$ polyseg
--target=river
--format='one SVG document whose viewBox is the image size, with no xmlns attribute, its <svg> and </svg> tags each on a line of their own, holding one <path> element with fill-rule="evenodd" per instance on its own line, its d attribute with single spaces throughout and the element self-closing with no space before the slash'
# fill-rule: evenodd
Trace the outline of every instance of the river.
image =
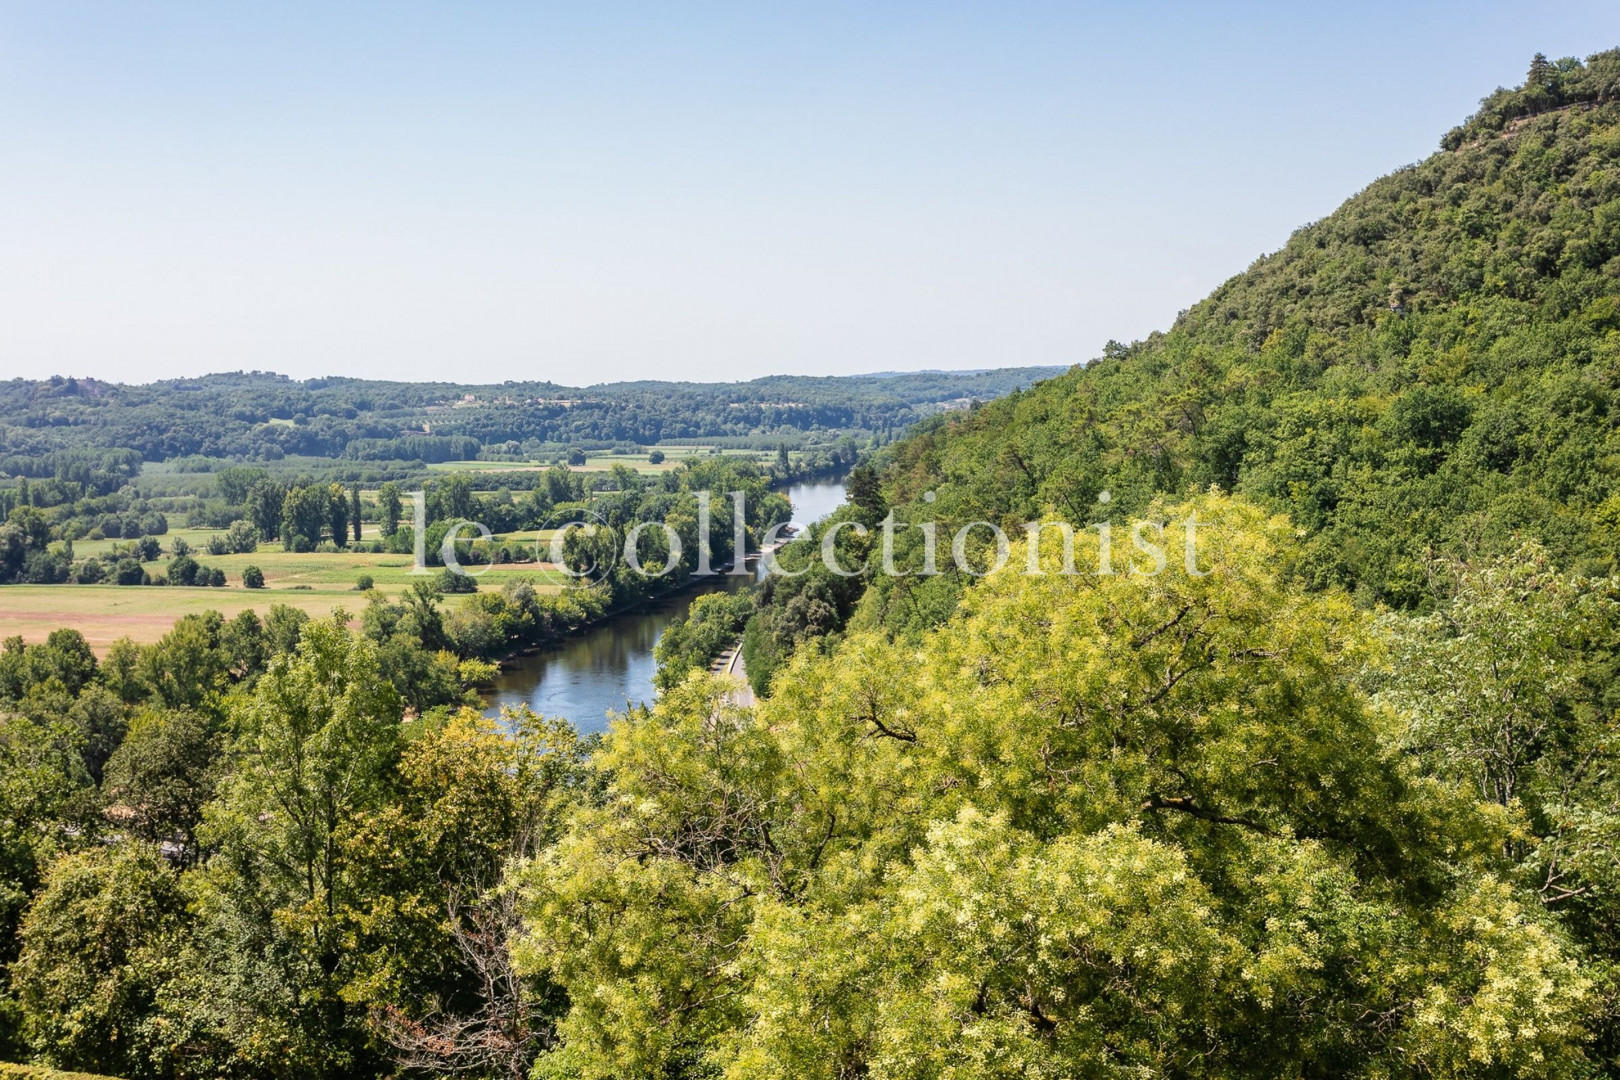
<svg viewBox="0 0 1620 1080">
<path fill-rule="evenodd" d="M 720 589 L 733 591 L 754 583 L 752 575 L 721 575 L 672 596 L 611 617 L 589 629 L 511 661 L 486 696 L 486 715 L 496 716 L 502 707 L 526 705 L 541 715 L 566 718 L 583 732 L 605 730 L 608 710 L 623 711 L 628 705 L 652 699 L 656 664 L 652 652 L 665 626 L 685 614 L 695 596 Z M 785 491 L 793 507 L 793 522 L 802 526 L 819 519 L 843 504 L 845 492 L 842 481 L 819 481 L 793 485 Z"/>
</svg>

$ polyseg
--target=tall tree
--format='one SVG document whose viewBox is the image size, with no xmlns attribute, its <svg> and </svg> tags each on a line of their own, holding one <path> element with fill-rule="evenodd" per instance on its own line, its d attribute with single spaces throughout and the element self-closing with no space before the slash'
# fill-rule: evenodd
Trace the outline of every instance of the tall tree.
<svg viewBox="0 0 1620 1080">
<path fill-rule="evenodd" d="M 585 795 L 584 751 L 575 732 L 565 723 L 543 721 L 525 709 L 506 714 L 498 724 L 466 708 L 411 742 L 401 754 L 399 799 L 367 815 L 353 832 L 354 862 L 365 875 L 366 906 L 359 920 L 364 972 L 357 989 L 402 1066 L 439 1075 L 468 1073 L 519 1080 L 552 1036 L 552 1024 L 563 1003 L 554 988 L 522 978 L 512 968 L 511 949 L 519 933 L 518 890 L 505 877 L 507 868 L 538 856 L 560 834 L 568 810 Z"/>
<path fill-rule="evenodd" d="M 875 469 L 870 466 L 860 466 L 852 471 L 847 485 L 849 501 L 863 512 L 866 517 L 872 520 L 880 519 L 887 510 L 888 505 L 882 490 L 881 483 Z"/>
<path fill-rule="evenodd" d="M 210 801 L 223 766 L 218 738 L 207 718 L 189 710 L 155 710 L 139 714 L 131 724 L 127 736 L 108 761 L 103 792 L 118 820 L 134 835 L 151 843 L 174 843 L 182 861 L 193 861 L 198 855 L 196 835 L 204 806 Z"/>
<path fill-rule="evenodd" d="M 267 475 L 264 469 L 255 467 L 237 466 L 221 470 L 214 475 L 216 489 L 229 505 L 245 505 L 252 487 Z"/>
<path fill-rule="evenodd" d="M 45 865 L 84 831 L 66 828 L 89 781 L 73 747 L 72 733 L 65 722 L 41 723 L 19 714 L 0 714 L 0 962 L 8 962 L 15 956 L 16 928 L 29 896 L 38 887 Z M 7 1042 L 6 1017 L 0 1014 L 0 1044 Z"/>
<path fill-rule="evenodd" d="M 281 534 L 287 492 L 284 485 L 275 480 L 266 477 L 254 481 L 248 490 L 244 505 L 245 518 L 253 523 L 261 540 L 273 540 Z"/>
<path fill-rule="evenodd" d="M 305 552 L 314 550 L 331 518 L 330 510 L 331 504 L 329 487 L 301 482 L 289 488 L 284 499 L 281 526 L 281 540 L 286 551 Z"/>
<path fill-rule="evenodd" d="M 167 977 L 175 936 L 184 921 L 185 905 L 178 877 L 155 846 L 125 841 L 64 857 L 52 865 L 46 883 L 30 909 L 21 931 L 23 947 L 13 974 L 27 1033 L 38 1054 L 55 1066 L 138 1078 L 160 1075 L 153 1065 L 166 1038 L 155 1002 Z"/>
<path fill-rule="evenodd" d="M 1387 617 L 1393 645 L 1389 664 L 1375 678 L 1383 696 L 1405 719 L 1400 743 L 1438 776 L 1463 782 L 1522 821 L 1522 830 L 1507 846 L 1520 878 L 1581 939 L 1600 969 L 1620 972 L 1620 912 L 1613 900 L 1620 888 L 1620 726 L 1616 680 L 1620 656 L 1620 579 L 1587 578 L 1557 571 L 1544 548 L 1531 544 L 1510 556 L 1437 566 L 1437 578 L 1450 584 L 1439 611 L 1421 618 Z M 1620 1049 L 1620 1019 L 1610 1014 L 1597 1025 L 1610 1057 Z"/>
<path fill-rule="evenodd" d="M 350 505 L 347 494 L 341 484 L 334 482 L 327 488 L 329 525 L 333 541 L 339 547 L 346 547 L 349 539 Z"/>
<path fill-rule="evenodd" d="M 216 709 L 220 696 L 229 688 L 231 659 L 221 647 L 225 624 L 217 611 L 183 615 L 159 641 L 140 650 L 136 666 L 136 674 L 145 692 L 169 708 Z"/>
<path fill-rule="evenodd" d="M 1527 87 L 1540 87 L 1547 84 L 1555 68 L 1543 53 L 1538 52 L 1534 56 L 1528 71 L 1526 82 Z"/>
<path fill-rule="evenodd" d="M 471 476 L 461 471 L 446 475 L 432 484 L 426 495 L 428 520 L 433 521 L 450 521 L 470 519 L 474 512 L 473 482 Z"/>
<path fill-rule="evenodd" d="M 383 537 L 392 537 L 399 527 L 402 514 L 401 492 L 397 484 L 392 481 L 388 481 L 379 486 L 378 493 L 378 505 L 381 518 L 381 526 Z"/>
<path fill-rule="evenodd" d="M 383 804 L 389 796 L 399 745 L 400 698 L 379 672 L 370 641 L 348 633 L 343 612 L 332 617 L 304 625 L 295 653 L 275 658 L 250 695 L 232 710 L 237 767 L 206 812 L 200 842 L 219 851 L 207 873 L 212 937 L 224 951 L 215 959 L 236 973 L 226 985 L 250 1029 L 238 1037 L 302 1075 L 347 1075 L 369 1059 L 366 1041 L 342 994 L 355 959 L 345 946 L 345 912 L 358 901 L 354 869 L 341 834 L 363 812 Z"/>
</svg>

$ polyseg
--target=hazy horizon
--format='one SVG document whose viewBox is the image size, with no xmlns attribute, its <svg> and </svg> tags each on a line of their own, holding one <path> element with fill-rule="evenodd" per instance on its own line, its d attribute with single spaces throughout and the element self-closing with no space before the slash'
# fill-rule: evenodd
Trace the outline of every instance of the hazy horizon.
<svg viewBox="0 0 1620 1080">
<path fill-rule="evenodd" d="M 1620 44 L 1620 8 L 1578 1 L 1539 13 L 1533 38 L 1507 4 L 1309 10 L 1273 3 L 1228 8 L 1019 5 L 882 8 L 847 5 L 790 13 L 716 4 L 684 13 L 654 6 L 578 11 L 526 5 L 281 6 L 271 10 L 14 3 L 0 13 L 0 376 L 83 376 L 128 383 L 233 370 L 447 382 L 745 381 L 770 374 L 828 375 L 1076 364 L 1100 354 L 1107 339 L 1138 340 L 1381 175 L 1427 156 L 1494 86 L 1519 84 L 1533 52 L 1582 56 Z"/>
<path fill-rule="evenodd" d="M 498 388 L 505 385 L 549 381 L 566 388 L 584 390 L 637 383 L 687 383 L 705 385 L 740 385 L 772 378 L 887 378 L 920 375 L 965 376 L 1007 370 L 1065 371 L 1074 365 L 1051 365 L 1029 364 L 991 367 L 925 368 L 829 373 L 790 371 L 775 372 L 734 380 L 643 377 L 573 384 L 560 383 L 555 380 L 503 380 L 499 382 L 457 382 L 452 380 L 391 378 L 381 375 L 360 375 L 331 372 L 307 375 L 296 375 L 264 369 L 225 369 L 186 375 L 160 376 L 153 379 L 131 380 L 57 372 L 43 372 L 36 376 L 17 375 L 11 377 L 46 381 L 54 378 L 83 380 L 122 385 L 143 385 L 176 380 L 190 380 L 234 375 L 265 376 L 300 382 L 341 378 L 385 382 L 407 382 L 418 385 L 468 386 Z"/>
</svg>

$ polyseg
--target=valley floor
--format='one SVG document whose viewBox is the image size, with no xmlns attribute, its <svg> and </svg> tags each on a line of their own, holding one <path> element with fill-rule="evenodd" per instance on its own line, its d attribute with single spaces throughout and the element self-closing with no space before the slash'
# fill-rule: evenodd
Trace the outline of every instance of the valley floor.
<svg viewBox="0 0 1620 1080">
<path fill-rule="evenodd" d="M 66 626 L 79 631 L 99 656 L 116 640 L 126 636 L 143 645 L 162 639 L 182 616 L 216 610 L 228 619 L 249 608 L 263 615 L 272 604 L 286 604 L 318 618 L 341 606 L 357 617 L 367 603 L 366 596 L 354 590 L 352 573 L 337 580 L 320 580 L 322 574 L 312 573 L 308 587 L 278 587 L 269 559 L 260 559 L 270 587 L 253 591 L 240 586 L 240 571 L 230 564 L 239 561 L 245 566 L 256 557 L 249 555 L 206 560 L 226 567 L 232 584 L 221 588 L 201 587 L 89 585 L 0 585 L 0 639 L 19 635 L 28 643 L 43 642 L 52 631 Z M 542 592 L 555 591 L 544 572 L 534 564 L 498 564 L 481 578 L 481 589 L 497 588 L 512 576 L 525 575 L 535 580 Z M 410 579 L 408 557 L 403 565 L 375 573 L 377 589 L 391 597 L 404 590 Z M 310 561 L 344 556 L 297 555 L 278 559 Z M 446 603 L 459 603 L 458 597 L 448 597 Z"/>
</svg>

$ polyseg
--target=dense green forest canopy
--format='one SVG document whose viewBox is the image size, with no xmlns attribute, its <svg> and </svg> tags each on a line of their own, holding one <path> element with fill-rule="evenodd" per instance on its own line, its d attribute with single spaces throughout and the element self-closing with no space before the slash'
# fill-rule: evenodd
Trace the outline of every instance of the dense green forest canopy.
<svg viewBox="0 0 1620 1080">
<path fill-rule="evenodd" d="M 1514 588 L 1548 586 L 1549 600 L 1515 628 L 1441 661 L 1458 681 L 1448 702 L 1429 702 L 1422 675 L 1388 663 L 1379 632 L 1341 593 L 1308 591 L 1289 570 L 1297 554 L 1291 523 L 1234 498 L 1149 508 L 1158 519 L 1207 521 L 1209 575 L 1062 575 L 1055 536 L 1041 553 L 1045 575 L 996 574 L 969 590 L 955 618 L 913 640 L 859 628 L 828 653 L 802 648 L 755 710 L 731 708 L 723 685 L 699 673 L 616 726 L 592 762 L 607 790 L 526 873 L 530 906 L 519 966 L 568 993 L 555 1050 L 540 1059 L 537 1077 L 952 1077 L 1577 1076 L 1602 1066 L 1587 1037 L 1612 1019 L 1610 970 L 1573 941 L 1561 915 L 1612 951 L 1614 910 L 1590 899 L 1592 880 L 1612 882 L 1613 778 L 1581 790 L 1558 756 L 1516 762 L 1526 795 L 1555 818 L 1581 805 L 1583 825 L 1532 843 L 1515 807 L 1479 795 L 1470 716 L 1508 687 L 1487 675 L 1515 655 L 1531 672 L 1557 661 L 1569 674 L 1519 720 L 1566 710 L 1599 720 L 1589 732 L 1569 722 L 1570 749 L 1614 761 L 1605 658 L 1560 651 L 1543 636 L 1561 628 L 1615 642 L 1614 588 L 1557 590 L 1554 577 L 1481 580 L 1465 617 L 1489 626 Z M 1413 624 L 1409 645 L 1430 656 L 1446 628 Z M 1081 565 L 1096 565 L 1096 536 L 1081 537 Z"/>
<path fill-rule="evenodd" d="M 134 386 L 65 377 L 0 383 L 0 471 L 37 476 L 19 456 L 38 461 L 56 449 L 132 449 L 151 462 L 192 455 L 257 459 L 287 455 L 432 462 L 477 457 L 480 447 L 518 454 L 525 444 L 655 444 L 669 440 L 791 436 L 835 429 L 888 436 L 933 412 L 995 397 L 1057 372 L 1061 368 L 1010 368 L 991 371 L 898 373 L 842 377 L 776 376 L 737 383 L 631 382 L 578 388 L 547 382 L 506 382 L 496 385 L 386 382 L 333 377 L 297 381 L 270 373 L 231 373 Z"/>
</svg>

